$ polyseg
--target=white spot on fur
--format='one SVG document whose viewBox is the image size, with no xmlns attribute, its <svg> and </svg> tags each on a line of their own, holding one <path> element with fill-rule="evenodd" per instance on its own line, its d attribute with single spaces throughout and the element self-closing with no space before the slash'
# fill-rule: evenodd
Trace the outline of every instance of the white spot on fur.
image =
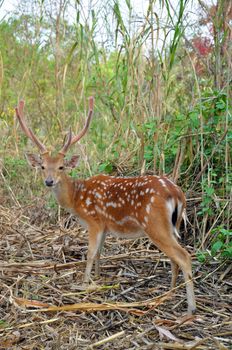
<svg viewBox="0 0 232 350">
<path fill-rule="evenodd" d="M 159 181 L 163 187 L 166 187 L 166 184 L 164 180 L 163 179 L 159 179 Z"/>
<path fill-rule="evenodd" d="M 116 208 L 117 207 L 117 203 L 115 202 L 107 202 L 106 205 L 106 207 L 111 207 L 109 206 Z"/>
<path fill-rule="evenodd" d="M 86 205 L 89 206 L 92 202 L 89 197 L 88 197 L 85 202 L 86 202 Z"/>
<path fill-rule="evenodd" d="M 125 204 L 125 200 L 123 198 L 119 197 L 119 201 L 123 204 Z"/>
<path fill-rule="evenodd" d="M 149 214 L 151 209 L 151 205 L 149 203 L 146 207 L 146 211 L 148 215 Z"/>
</svg>

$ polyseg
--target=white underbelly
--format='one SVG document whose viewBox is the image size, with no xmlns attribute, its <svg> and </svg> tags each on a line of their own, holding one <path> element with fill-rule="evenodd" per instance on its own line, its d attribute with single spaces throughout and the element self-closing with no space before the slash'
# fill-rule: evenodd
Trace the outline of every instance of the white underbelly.
<svg viewBox="0 0 232 350">
<path fill-rule="evenodd" d="M 107 229 L 107 234 L 111 235 L 115 237 L 120 238 L 133 239 L 140 238 L 145 236 L 147 235 L 143 232 L 145 231 L 126 232 L 122 232 L 118 230 L 117 231 L 113 229 L 109 229 L 108 231 Z"/>
</svg>

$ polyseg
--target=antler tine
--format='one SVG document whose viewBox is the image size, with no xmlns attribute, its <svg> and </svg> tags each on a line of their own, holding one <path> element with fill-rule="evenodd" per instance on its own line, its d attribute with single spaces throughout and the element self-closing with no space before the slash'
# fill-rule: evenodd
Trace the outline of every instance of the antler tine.
<svg viewBox="0 0 232 350">
<path fill-rule="evenodd" d="M 92 95 L 89 99 L 89 109 L 87 118 L 84 126 L 82 130 L 76 136 L 72 137 L 71 127 L 69 131 L 67 140 L 65 144 L 59 153 L 65 155 L 67 151 L 70 146 L 78 141 L 84 136 L 88 129 L 92 118 L 93 113 L 94 99 Z"/>
<path fill-rule="evenodd" d="M 31 134 L 31 140 L 36 144 L 39 149 L 40 149 L 42 155 L 43 154 L 48 153 L 48 151 L 44 144 L 39 140 L 33 132 L 31 128 L 29 128 L 29 130 Z"/>
<path fill-rule="evenodd" d="M 68 135 L 67 139 L 63 147 L 59 152 L 61 154 L 65 155 L 67 151 L 71 144 L 72 139 L 72 135 L 71 126 L 68 133 Z"/>
<path fill-rule="evenodd" d="M 46 153 L 48 152 L 45 146 L 35 135 L 31 129 L 27 127 L 24 117 L 23 108 L 24 110 L 24 104 L 25 104 L 23 100 L 22 99 L 19 103 L 18 107 L 15 108 L 16 114 L 16 116 L 19 122 L 22 129 L 23 130 L 27 137 L 31 139 L 33 143 L 35 143 L 42 153 Z"/>
<path fill-rule="evenodd" d="M 85 124 L 83 128 L 77 135 L 73 137 L 71 141 L 71 145 L 75 143 L 81 139 L 84 136 L 88 129 L 93 115 L 94 98 L 92 95 L 89 99 L 89 109 L 87 118 Z"/>
</svg>

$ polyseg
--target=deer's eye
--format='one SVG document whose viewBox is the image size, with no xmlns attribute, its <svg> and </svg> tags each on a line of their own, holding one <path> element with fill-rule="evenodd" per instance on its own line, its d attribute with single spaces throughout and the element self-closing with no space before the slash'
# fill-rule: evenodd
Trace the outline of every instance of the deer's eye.
<svg viewBox="0 0 232 350">
<path fill-rule="evenodd" d="M 46 168 L 42 165 L 41 168 L 43 170 Z"/>
<path fill-rule="evenodd" d="M 59 169 L 59 170 L 63 170 L 64 168 L 64 166 L 60 166 Z"/>
</svg>

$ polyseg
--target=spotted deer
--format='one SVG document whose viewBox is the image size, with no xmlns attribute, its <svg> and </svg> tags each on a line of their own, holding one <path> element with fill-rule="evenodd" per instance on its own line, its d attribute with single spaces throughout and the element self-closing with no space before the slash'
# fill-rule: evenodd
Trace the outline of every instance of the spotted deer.
<svg viewBox="0 0 232 350">
<path fill-rule="evenodd" d="M 67 175 L 65 170 L 76 167 L 79 156 L 75 155 L 69 160 L 64 159 L 69 147 L 77 142 L 86 134 L 92 118 L 94 99 L 90 96 L 88 115 L 84 127 L 77 135 L 73 136 L 70 128 L 65 144 L 56 156 L 52 156 L 44 145 L 27 125 L 24 118 L 24 102 L 20 101 L 16 111 L 16 115 L 22 129 L 26 135 L 40 150 L 40 155 L 27 154 L 26 158 L 32 167 L 41 169 L 45 185 L 51 188 L 59 204 L 78 217 L 81 223 L 88 231 L 88 244 L 87 263 L 84 278 L 84 284 L 89 282 L 93 264 L 95 261 L 95 273 L 99 275 L 99 259 L 106 234 L 110 232 L 119 237 L 133 238 L 148 236 L 155 245 L 170 258 L 172 271 L 171 288 L 175 287 L 179 268 L 182 270 L 186 285 L 188 308 L 188 313 L 192 314 L 196 308 L 192 276 L 191 258 L 189 254 L 177 241 L 178 232 L 182 218 L 182 214 L 185 207 L 185 196 L 180 188 L 165 176 L 156 176 L 116 177 L 105 175 L 99 175 L 83 180 L 76 180 Z"/>
</svg>

